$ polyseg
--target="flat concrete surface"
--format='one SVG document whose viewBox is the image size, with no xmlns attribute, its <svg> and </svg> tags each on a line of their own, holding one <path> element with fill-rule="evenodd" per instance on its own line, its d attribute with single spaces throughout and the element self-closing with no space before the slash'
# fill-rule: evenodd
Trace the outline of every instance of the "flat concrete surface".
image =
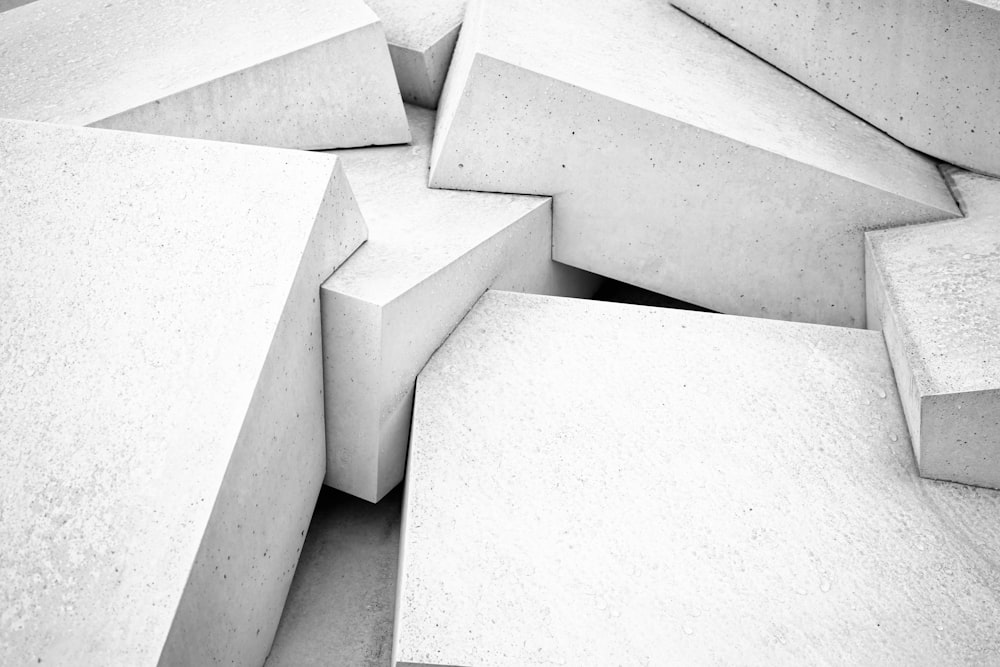
<svg viewBox="0 0 1000 667">
<path fill-rule="evenodd" d="M 934 163 L 907 148 L 675 9 L 657 0 L 554 0 L 550 2 L 472 0 L 443 95 L 432 159 L 431 187 L 543 194 L 554 196 L 554 259 L 720 312 L 851 326 L 865 325 L 863 231 L 958 216 L 958 210 Z"/>
<path fill-rule="evenodd" d="M 994 0 L 873 0 L 861 3 L 838 0 L 805 0 L 792 3 L 754 0 L 734 4 L 729 0 L 671 0 L 677 6 L 849 110 L 912 147 L 945 161 L 1000 176 L 1000 122 L 995 111 L 1000 105 L 1000 54 L 995 45 L 1000 29 L 1000 4 Z"/>
<path fill-rule="evenodd" d="M 272 640 L 323 476 L 324 451 L 319 284 L 364 240 L 365 226 L 335 157 L 294 151 L 5 120 L 0 135 L 0 400 L 0 664 L 159 665 L 261 664 Z"/>
<path fill-rule="evenodd" d="M 35 0 L 0 0 L 0 12 L 7 11 L 14 8 L 27 4 Z"/>
<path fill-rule="evenodd" d="M 374 502 L 394 488 L 403 478 L 415 379 L 421 368 L 485 290 L 491 287 L 519 291 L 589 297 L 599 284 L 596 277 L 551 261 L 551 204 L 548 198 L 433 190 L 425 186 L 434 119 L 433 112 L 414 107 L 407 108 L 414 145 L 339 152 L 370 230 L 369 241 L 322 286 L 325 349 L 328 459 L 326 484 Z"/>
<path fill-rule="evenodd" d="M 371 10 L 360 0 L 304 0 L 293 5 L 275 0 L 247 3 L 236 0 L 143 0 L 40 0 L 0 16 L 0 59 L 4 64 L 4 76 L 0 78 L 0 117 L 308 149 L 403 143 L 410 139 L 382 28 Z"/>
<path fill-rule="evenodd" d="M 418 382 L 404 509 L 394 660 L 404 665 L 801 665 L 805 664 L 986 665 L 1000 661 L 1000 523 L 1000 492 L 922 479 L 917 475 L 886 349 L 878 332 L 489 291 L 429 363 Z"/>
<path fill-rule="evenodd" d="M 1000 488 L 1000 252 L 1000 181 L 951 168 L 946 172 L 968 217 L 961 220 L 872 233 L 867 236 L 870 327 L 883 330 L 893 361 L 914 446 L 922 473 L 932 477 Z"/>
</svg>

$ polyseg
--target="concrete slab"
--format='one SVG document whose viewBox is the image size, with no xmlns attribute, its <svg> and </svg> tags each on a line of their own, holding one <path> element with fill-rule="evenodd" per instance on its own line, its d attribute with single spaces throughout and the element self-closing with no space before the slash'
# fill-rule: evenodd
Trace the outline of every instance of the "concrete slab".
<svg viewBox="0 0 1000 667">
<path fill-rule="evenodd" d="M 430 2 L 415 2 L 403 0 L 368 0 L 368 4 L 380 18 L 383 24 L 403 101 L 432 109 L 436 108 L 458 36 L 465 7 L 465 0 L 434 0 Z"/>
<path fill-rule="evenodd" d="M 307 0 L 292 5 L 276 0 L 258 2 L 178 0 L 38 0 L 15 11 L 0 14 L 0 59 L 4 64 L 4 76 L 0 78 L 0 117 L 88 126 L 245 143 L 311 149 L 402 143 L 410 140 L 382 29 L 373 12 L 360 0 Z"/>
<path fill-rule="evenodd" d="M 674 4 L 812 88 L 911 147 L 948 162 L 1000 176 L 1000 122 L 995 111 L 1000 105 L 1000 55 L 995 46 L 1000 28 L 1000 3 L 994 0 L 872 0 L 862 3 L 839 0 L 807 0 L 790 3 L 755 0 L 735 4 L 727 0 L 671 0 Z"/>
<path fill-rule="evenodd" d="M 554 195 L 554 259 L 720 312 L 850 326 L 865 325 L 863 230 L 955 217 L 959 212 L 934 163 L 909 150 L 660 0 L 554 0 L 550 2 L 474 0 L 470 5 L 442 99 L 429 183 L 436 187 Z"/>
<path fill-rule="evenodd" d="M 35 0 L 0 0 L 0 12 L 6 11 L 23 5 Z"/>
<path fill-rule="evenodd" d="M 364 240 L 365 226 L 336 159 L 328 155 L 7 120 L 0 122 L 0 283 L 0 505 L 0 664 L 174 665 L 261 664 L 272 640 L 324 472 L 324 434 L 319 284 Z"/>
<path fill-rule="evenodd" d="M 328 454 L 326 484 L 375 503 L 403 479 L 415 380 L 421 368 L 486 289 L 492 288 L 587 297 L 597 289 L 599 278 L 551 261 L 551 210 L 548 198 L 432 190 L 425 186 L 434 117 L 431 111 L 408 106 L 414 145 L 340 152 L 370 232 L 369 241 L 322 286 L 325 350 Z"/>
<path fill-rule="evenodd" d="M 418 386 L 405 494 L 394 658 L 397 665 L 614 665 L 993 664 L 1000 658 L 1000 552 L 1000 493 L 923 479 L 917 476 L 885 346 L 876 332 L 623 305 L 489 292 L 423 370 Z"/>
<path fill-rule="evenodd" d="M 1000 254 L 1000 181 L 951 168 L 946 172 L 968 217 L 961 220 L 872 233 L 867 236 L 868 326 L 883 331 L 891 355 L 904 410 L 921 473 L 934 478 L 1000 488 Z"/>
</svg>

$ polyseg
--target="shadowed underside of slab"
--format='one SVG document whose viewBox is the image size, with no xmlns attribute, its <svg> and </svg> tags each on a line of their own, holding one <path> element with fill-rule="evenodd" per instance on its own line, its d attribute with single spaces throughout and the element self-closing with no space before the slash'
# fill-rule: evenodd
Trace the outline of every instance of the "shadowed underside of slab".
<svg viewBox="0 0 1000 667">
<path fill-rule="evenodd" d="M 431 360 L 418 380 L 404 507 L 394 664 L 428 665 L 785 664 L 990 664 L 998 657 L 1000 559 L 1000 494 L 917 477 L 883 339 L 875 332 L 489 291 Z"/>
<path fill-rule="evenodd" d="M 261 664 L 271 642 L 322 477 L 324 456 L 319 285 L 364 239 L 365 228 L 336 159 L 323 155 L 8 120 L 0 122 L 0 335 L 5 342 L 0 357 L 0 604 L 0 663 L 127 665 Z"/>
<path fill-rule="evenodd" d="M 853 326 L 864 325 L 863 230 L 954 217 L 959 212 L 935 165 L 661 1 L 633 0 L 614 4 L 561 0 L 540 6 L 521 0 L 509 3 L 474 0 L 467 14 L 439 112 L 430 183 L 436 187 L 554 195 L 554 259 L 722 312 Z"/>
<path fill-rule="evenodd" d="M 322 286 L 325 346 L 328 460 L 326 484 L 374 502 L 402 481 L 410 425 L 414 380 L 426 361 L 485 290 L 491 286 L 509 290 L 589 297 L 597 287 L 597 277 L 551 261 L 551 206 L 547 198 L 427 189 L 426 176 L 434 118 L 432 111 L 408 107 L 414 146 L 339 151 L 370 230 L 370 240 Z"/>
<path fill-rule="evenodd" d="M 1000 194 L 1000 181 L 950 168 L 946 172 L 968 219 L 872 233 L 867 236 L 867 266 L 869 327 L 883 330 L 892 359 L 920 471 L 924 476 L 1000 488 L 1000 312 Z"/>
<path fill-rule="evenodd" d="M 39 0 L 16 11 L 0 15 L 0 55 L 6 75 L 0 79 L 0 116 L 15 118 L 256 144 L 312 149 L 407 142 L 409 136 L 382 29 L 373 13 L 359 0 L 311 0 L 293 5 L 272 0 L 248 4 L 231 0 L 208 2 L 154 0 L 139 3 L 122 0 Z"/>
<path fill-rule="evenodd" d="M 996 42 L 1000 27 L 1000 5 L 992 0 L 874 0 L 862 3 L 839 0 L 807 0 L 793 3 L 752 0 L 736 4 L 726 0 L 671 0 L 677 6 L 849 110 L 882 129 L 909 146 L 946 161 L 1000 176 L 1000 122 L 995 111 L 1000 105 L 1000 56 Z"/>
</svg>

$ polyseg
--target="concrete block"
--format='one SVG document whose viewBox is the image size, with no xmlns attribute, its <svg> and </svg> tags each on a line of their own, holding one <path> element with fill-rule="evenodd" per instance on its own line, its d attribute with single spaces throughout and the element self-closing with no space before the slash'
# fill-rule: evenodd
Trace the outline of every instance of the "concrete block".
<svg viewBox="0 0 1000 667">
<path fill-rule="evenodd" d="M 161 665 L 262 664 L 274 633 L 325 470 L 319 285 L 364 239 L 366 229 L 337 160 L 327 155 L 3 119 L 0 135 L 0 406 L 0 664 Z"/>
<path fill-rule="evenodd" d="M 915 453 L 923 476 L 996 488 L 1000 488 L 1000 254 L 1000 181 L 950 168 L 946 172 L 968 217 L 958 220 L 867 234 L 868 326 L 883 331 L 892 360 Z"/>
<path fill-rule="evenodd" d="M 404 0 L 368 0 L 368 4 L 380 18 L 383 24 L 399 86 L 404 101 L 431 109 L 436 109 L 458 35 L 465 7 L 465 0 L 434 0 L 430 2 L 408 2 Z"/>
<path fill-rule="evenodd" d="M 405 496 L 394 661 L 395 665 L 802 665 L 806 664 L 949 665 L 992 664 L 999 656 L 1000 492 L 922 479 L 917 475 L 884 341 L 876 332 L 596 302 L 490 292 L 486 294 L 424 369 L 418 382 Z"/>
<path fill-rule="evenodd" d="M 473 0 L 467 12 L 439 112 L 430 182 L 435 187 L 554 195 L 554 259 L 719 312 L 859 327 L 865 325 L 863 231 L 957 216 L 958 210 L 934 163 L 910 150 L 660 0 L 554 0 L 549 2 Z"/>
<path fill-rule="evenodd" d="M 434 118 L 433 112 L 408 106 L 414 145 L 339 152 L 370 230 L 368 242 L 322 285 L 325 350 L 328 454 L 326 484 L 376 503 L 403 479 L 415 380 L 421 368 L 485 290 L 492 286 L 503 289 L 588 297 L 598 288 L 597 277 L 551 261 L 551 211 L 549 198 L 433 190 L 425 187 Z"/>
<path fill-rule="evenodd" d="M 862 3 L 839 0 L 808 0 L 791 3 L 754 0 L 735 4 L 725 0 L 671 0 L 677 6 L 820 93 L 912 147 L 945 161 L 1000 176 L 1000 122 L 995 111 L 1000 105 L 1000 91 L 995 83 L 1000 77 L 1000 55 L 995 46 L 1000 27 L 1000 4 L 993 0 L 872 0 Z"/>
<path fill-rule="evenodd" d="M 409 136 L 382 29 L 372 11 L 360 0 L 307 0 L 292 5 L 276 0 L 258 2 L 178 0 L 38 0 L 16 11 L 0 14 L 0 59 L 4 64 L 4 76 L 0 78 L 0 117 L 266 145 L 310 149 L 405 143 Z"/>
</svg>

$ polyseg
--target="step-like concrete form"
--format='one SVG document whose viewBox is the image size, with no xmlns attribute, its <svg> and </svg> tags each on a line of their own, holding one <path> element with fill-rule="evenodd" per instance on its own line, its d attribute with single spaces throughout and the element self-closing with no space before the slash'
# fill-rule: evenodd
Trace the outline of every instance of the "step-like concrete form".
<svg viewBox="0 0 1000 667">
<path fill-rule="evenodd" d="M 407 142 L 409 135 L 382 28 L 373 12 L 360 0 L 305 0 L 291 4 L 277 0 L 246 3 L 235 0 L 143 0 L 38 0 L 15 11 L 0 14 L 0 117 L 306 149 L 334 148 Z"/>
<path fill-rule="evenodd" d="M 999 652 L 1000 493 L 920 478 L 916 471 L 886 349 L 878 332 L 585 301 L 489 292 L 423 370 L 418 382 L 404 509 L 395 647 L 395 665 L 614 665 L 991 664 Z"/>
<path fill-rule="evenodd" d="M 554 195 L 554 259 L 720 312 L 852 326 L 865 325 L 863 230 L 955 217 L 959 212 L 935 165 L 660 0 L 554 0 L 550 2 L 473 0 L 465 19 L 439 112 L 430 183 L 437 187 Z"/>
<path fill-rule="evenodd" d="M 364 239 L 365 226 L 337 160 L 329 155 L 17 121 L 0 122 L 0 433 L 0 664 L 148 665 L 262 664 L 273 636 L 324 473 L 324 426 L 319 286 Z"/>
<path fill-rule="evenodd" d="M 1000 30 L 1000 3 L 994 0 L 870 0 L 861 3 L 838 0 L 799 0 L 795 2 L 708 0 L 670 0 L 674 4 L 852 112 L 914 148 L 944 160 L 984 172 L 1000 175 L 1000 121 L 995 110 L 1000 107 L 1000 57 L 995 46 Z"/>
<path fill-rule="evenodd" d="M 923 476 L 1000 488 L 1000 181 L 951 168 L 946 171 L 966 215 L 966 219 L 871 233 L 867 235 L 868 326 L 883 331 L 892 360 L 913 447 Z"/>
<path fill-rule="evenodd" d="M 322 286 L 326 378 L 327 484 L 376 503 L 403 479 L 415 380 L 422 367 L 487 288 L 572 296 L 590 296 L 599 285 L 596 276 L 551 261 L 551 201 L 547 198 L 427 189 L 426 177 L 434 120 L 433 111 L 407 106 L 414 146 L 362 149 L 339 152 L 370 231 L 369 241 Z"/>
<path fill-rule="evenodd" d="M 406 0 L 368 0 L 368 4 L 380 18 L 383 24 L 400 91 L 404 101 L 427 108 L 436 109 L 458 35 L 465 7 L 465 0 L 435 0 L 427 2 L 414 2 Z"/>
</svg>

